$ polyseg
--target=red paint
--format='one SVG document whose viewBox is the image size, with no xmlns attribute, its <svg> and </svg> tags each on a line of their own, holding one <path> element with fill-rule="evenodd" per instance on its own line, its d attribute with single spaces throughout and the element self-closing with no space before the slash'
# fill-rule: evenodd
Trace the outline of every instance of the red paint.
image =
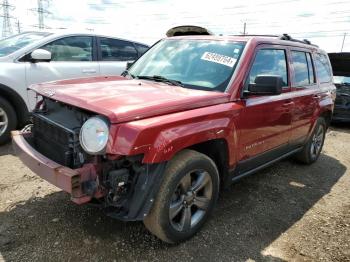
<svg viewBox="0 0 350 262">
<path fill-rule="evenodd" d="M 155 163 L 172 159 L 175 153 L 185 148 L 198 143 L 217 138 L 225 139 L 229 148 L 229 167 L 234 167 L 237 162 L 257 155 L 286 143 L 292 143 L 296 140 L 307 138 L 312 130 L 315 120 L 324 112 L 332 112 L 335 86 L 331 83 L 324 85 L 316 83 L 313 88 L 293 88 L 292 69 L 289 69 L 289 81 L 288 86 L 280 96 L 270 96 L 250 97 L 246 99 L 241 99 L 241 93 L 245 79 L 252 63 L 257 49 L 261 47 L 281 47 L 285 49 L 289 58 L 290 49 L 299 48 L 313 53 L 321 51 L 313 46 L 270 38 L 256 37 L 237 37 L 193 36 L 192 39 L 204 39 L 246 42 L 246 46 L 231 83 L 226 93 L 212 92 L 194 90 L 143 80 L 128 80 L 122 77 L 102 77 L 60 81 L 31 86 L 31 88 L 44 96 L 47 89 L 56 91 L 52 98 L 108 117 L 111 123 L 110 136 L 107 148 L 107 153 L 110 158 L 116 158 L 122 155 L 131 155 L 144 154 L 144 163 Z"/>
</svg>

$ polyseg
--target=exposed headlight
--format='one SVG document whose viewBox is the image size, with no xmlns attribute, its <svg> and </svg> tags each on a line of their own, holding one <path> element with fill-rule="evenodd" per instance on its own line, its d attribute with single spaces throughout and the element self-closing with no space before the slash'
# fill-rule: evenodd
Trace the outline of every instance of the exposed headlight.
<svg viewBox="0 0 350 262">
<path fill-rule="evenodd" d="M 80 131 L 80 143 L 82 147 L 87 153 L 92 154 L 102 154 L 104 151 L 107 144 L 108 139 L 109 135 L 109 127 L 106 121 L 99 117 L 92 117 L 86 121 L 83 125 Z"/>
</svg>

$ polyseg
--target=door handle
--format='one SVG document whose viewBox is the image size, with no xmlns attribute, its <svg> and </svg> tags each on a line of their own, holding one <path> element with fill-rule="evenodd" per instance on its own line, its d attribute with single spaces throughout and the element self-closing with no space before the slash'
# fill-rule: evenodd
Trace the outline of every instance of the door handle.
<svg viewBox="0 0 350 262">
<path fill-rule="evenodd" d="M 294 104 L 293 100 L 292 99 L 288 99 L 282 106 L 284 107 L 288 107 Z"/>
<path fill-rule="evenodd" d="M 84 69 L 83 68 L 82 73 L 89 73 L 87 74 L 92 73 L 96 73 L 96 70 L 94 69 Z"/>
</svg>

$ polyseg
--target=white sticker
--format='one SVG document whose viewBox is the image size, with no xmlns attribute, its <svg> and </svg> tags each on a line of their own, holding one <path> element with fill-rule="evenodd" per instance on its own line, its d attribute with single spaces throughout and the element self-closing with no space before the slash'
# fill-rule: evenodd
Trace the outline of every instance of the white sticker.
<svg viewBox="0 0 350 262">
<path fill-rule="evenodd" d="M 225 65 L 232 68 L 235 64 L 237 60 L 237 59 L 227 56 L 226 56 L 219 54 L 209 52 L 205 52 L 202 56 L 201 59 L 204 60 Z"/>
<path fill-rule="evenodd" d="M 240 52 L 240 49 L 236 48 L 235 50 L 234 48 L 234 53 L 237 54 Z"/>
</svg>

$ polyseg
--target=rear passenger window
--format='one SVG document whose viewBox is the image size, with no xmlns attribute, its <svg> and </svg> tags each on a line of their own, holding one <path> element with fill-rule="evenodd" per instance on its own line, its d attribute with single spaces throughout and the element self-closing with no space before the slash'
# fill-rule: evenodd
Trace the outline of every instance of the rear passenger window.
<svg viewBox="0 0 350 262">
<path fill-rule="evenodd" d="M 286 56 L 285 50 L 277 49 L 260 49 L 257 53 L 249 75 L 249 83 L 251 84 L 255 83 L 255 78 L 259 75 L 271 75 L 280 76 L 283 80 L 283 85 L 286 86 L 288 85 L 287 69 Z"/>
<path fill-rule="evenodd" d="M 137 57 L 137 52 L 133 44 L 133 43 L 121 40 L 114 39 L 108 38 L 100 38 L 100 42 L 101 56 L 102 61 L 131 61 L 136 59 Z"/>
<path fill-rule="evenodd" d="M 314 77 L 313 68 L 311 60 L 310 53 L 307 53 L 299 51 L 293 51 L 291 52 L 292 56 L 292 63 L 294 71 L 294 85 L 292 86 L 302 86 L 309 85 L 314 83 Z"/>
<path fill-rule="evenodd" d="M 315 63 L 317 75 L 318 78 L 321 83 L 331 82 L 332 80 L 332 75 L 330 66 L 326 55 L 322 54 L 316 54 L 315 57 Z"/>
</svg>

